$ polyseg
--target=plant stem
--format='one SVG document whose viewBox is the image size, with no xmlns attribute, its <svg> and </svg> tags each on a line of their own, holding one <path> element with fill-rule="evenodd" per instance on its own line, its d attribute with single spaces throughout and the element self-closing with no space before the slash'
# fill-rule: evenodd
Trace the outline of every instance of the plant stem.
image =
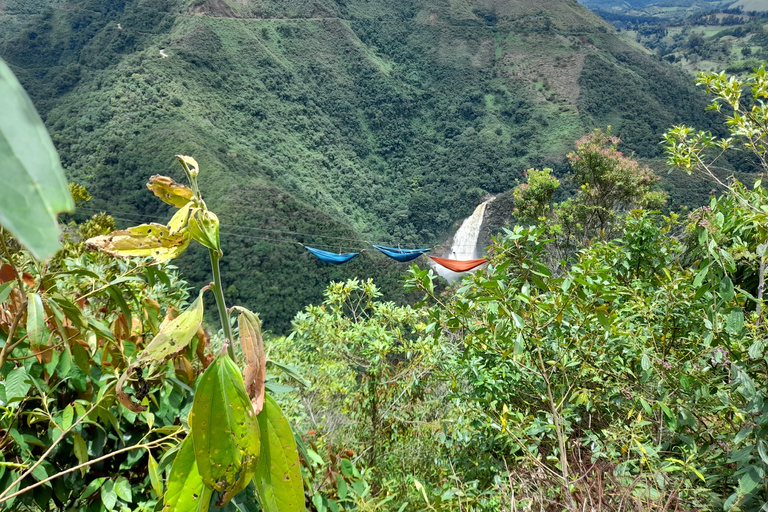
<svg viewBox="0 0 768 512">
<path fill-rule="evenodd" d="M 102 402 L 103 398 L 94 403 L 87 412 L 78 419 L 68 428 L 62 431 L 58 438 L 54 441 L 46 452 L 30 467 L 24 472 L 14 481 L 9 486 L 9 487 L 0 494 L 0 503 L 12 497 L 13 496 L 6 496 L 14 487 L 33 472 L 35 468 L 41 464 L 54 449 L 66 436 L 70 432 L 84 420 Z M 15 494 L 20 494 L 21 492 L 25 492 L 28 488 L 27 488 Z"/>
<path fill-rule="evenodd" d="M 162 445 L 163 442 L 174 437 L 177 434 L 171 434 L 157 440 L 146 443 L 126 447 L 104 455 L 98 458 L 87 461 L 78 465 L 55 474 L 43 480 L 37 482 L 6 496 L 0 497 L 0 503 L 4 502 L 44 484 L 57 478 L 78 470 L 78 469 L 92 465 L 108 459 L 118 454 L 137 449 L 150 449 Z M 18 480 L 11 485 L 14 486 L 21 480 Z M 6 492 L 12 488 L 11 486 Z"/>
<path fill-rule="evenodd" d="M 233 344 L 234 340 L 224 297 L 223 292 L 219 264 L 220 256 L 216 250 L 209 249 L 209 253 L 211 261 L 213 277 L 212 289 L 217 303 L 217 307 L 224 335 L 228 342 L 227 348 L 228 354 L 234 362 L 235 358 L 235 353 Z"/>
</svg>

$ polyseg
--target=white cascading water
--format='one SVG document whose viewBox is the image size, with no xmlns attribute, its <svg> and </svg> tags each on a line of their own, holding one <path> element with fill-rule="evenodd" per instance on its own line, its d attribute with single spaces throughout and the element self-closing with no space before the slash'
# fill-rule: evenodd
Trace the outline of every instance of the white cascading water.
<svg viewBox="0 0 768 512">
<path fill-rule="evenodd" d="M 445 258 L 459 260 L 467 260 L 476 259 L 480 257 L 477 253 L 477 242 L 481 229 L 486 208 L 488 204 L 496 198 L 493 197 L 488 200 L 478 205 L 471 216 L 465 219 L 455 234 L 453 240 L 450 253 L 444 256 Z M 459 279 L 462 274 L 451 271 L 433 262 L 432 265 L 436 272 L 448 281 L 453 282 Z"/>
</svg>

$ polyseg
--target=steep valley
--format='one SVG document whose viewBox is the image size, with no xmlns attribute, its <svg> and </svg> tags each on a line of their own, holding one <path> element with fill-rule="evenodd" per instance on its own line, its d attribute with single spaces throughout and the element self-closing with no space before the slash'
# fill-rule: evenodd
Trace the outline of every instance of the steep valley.
<svg viewBox="0 0 768 512">
<path fill-rule="evenodd" d="M 548 166 L 562 174 L 568 169 L 564 157 L 575 140 L 593 128 L 611 125 L 624 141 L 623 148 L 661 169 L 659 135 L 676 122 L 708 127 L 704 97 L 686 74 L 620 40 L 611 26 L 573 0 L 510 1 L 492 0 L 193 0 L 37 0 L 4 0 L 0 9 L 0 57 L 7 61 L 29 92 L 49 128 L 71 180 L 85 184 L 94 198 L 86 208 L 111 212 L 121 224 L 169 217 L 169 212 L 143 186 L 150 175 L 160 173 L 182 179 L 173 154 L 190 154 L 200 162 L 202 191 L 222 220 L 224 278 L 232 298 L 261 313 L 266 329 L 284 333 L 296 311 L 311 302 L 318 302 L 329 279 L 373 276 L 391 297 L 402 296 L 398 282 L 404 268 L 369 250 L 345 267 L 329 267 L 305 252 L 297 242 L 343 252 L 368 248 L 366 242 L 420 246 L 438 243 L 487 196 L 511 190 L 525 168 Z M 669 183 L 674 203 L 700 204 L 711 187 L 679 178 Z M 179 261 L 186 278 L 198 286 L 210 278 L 203 253 L 193 251 Z"/>
</svg>

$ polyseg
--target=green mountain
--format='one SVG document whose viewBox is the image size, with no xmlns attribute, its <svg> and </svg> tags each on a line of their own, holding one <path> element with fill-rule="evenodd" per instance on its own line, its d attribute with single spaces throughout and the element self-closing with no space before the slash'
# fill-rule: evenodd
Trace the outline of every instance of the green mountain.
<svg viewBox="0 0 768 512">
<path fill-rule="evenodd" d="M 220 214 L 225 252 L 223 273 L 232 297 L 261 313 L 267 329 L 283 331 L 299 307 L 319 299 L 328 279 L 374 276 L 385 289 L 394 290 L 404 268 L 369 250 L 348 265 L 330 268 L 311 257 L 296 242 L 342 251 L 363 249 L 368 241 L 421 246 L 437 243 L 488 194 L 511 190 L 527 167 L 546 166 L 565 171 L 564 155 L 587 130 L 609 124 L 625 141 L 624 149 L 649 160 L 660 157 L 659 135 L 674 123 L 683 121 L 704 127 L 704 99 L 686 75 L 620 40 L 611 26 L 572 0 L 140 0 L 0 0 L 0 56 L 10 64 L 31 95 L 51 131 L 71 180 L 85 184 L 95 199 L 89 207 L 106 209 L 124 223 L 169 218 L 169 211 L 143 187 L 150 175 L 161 172 L 182 179 L 173 154 L 191 154 L 201 163 L 201 184 L 209 205 Z M 197 285 L 208 281 L 209 271 L 200 251 L 179 260 L 186 276 Z M 693 192 L 679 183 L 674 188 L 677 200 L 698 201 L 710 187 Z"/>
<path fill-rule="evenodd" d="M 579 0 L 581 4 L 591 9 L 625 13 L 663 15 L 673 16 L 678 15 L 685 15 L 706 10 L 728 8 L 736 8 L 747 2 L 757 3 L 763 0 L 743 0 L 739 1 L 729 0 Z"/>
</svg>

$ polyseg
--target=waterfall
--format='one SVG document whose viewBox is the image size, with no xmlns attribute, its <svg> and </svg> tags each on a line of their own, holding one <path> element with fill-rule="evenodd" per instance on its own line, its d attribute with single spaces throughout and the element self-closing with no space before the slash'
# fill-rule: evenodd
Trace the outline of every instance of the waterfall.
<svg viewBox="0 0 768 512">
<path fill-rule="evenodd" d="M 493 197 L 478 205 L 470 217 L 466 218 L 454 235 L 450 253 L 444 256 L 446 258 L 460 260 L 466 260 L 475 259 L 482 256 L 478 254 L 477 247 L 477 242 L 481 229 L 486 208 L 488 204 L 496 198 Z M 449 270 L 437 264 L 433 264 L 433 267 L 437 273 L 450 282 L 454 282 L 460 278 L 461 274 Z"/>
</svg>

